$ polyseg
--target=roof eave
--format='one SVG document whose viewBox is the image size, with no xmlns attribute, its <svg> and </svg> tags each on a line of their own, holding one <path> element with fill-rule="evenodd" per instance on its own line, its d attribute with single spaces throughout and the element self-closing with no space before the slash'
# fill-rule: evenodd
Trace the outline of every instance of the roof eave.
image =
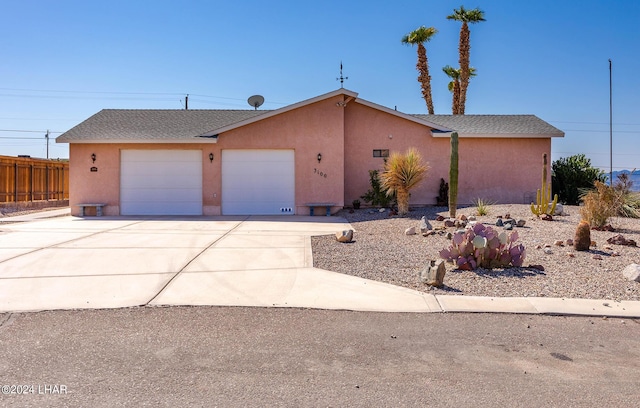
<svg viewBox="0 0 640 408">
<path fill-rule="evenodd" d="M 564 137 L 564 132 L 560 133 L 546 134 L 522 133 L 494 133 L 490 134 L 470 133 L 466 133 L 458 132 L 460 138 L 522 138 L 520 139 L 529 138 L 553 138 Z M 445 132 L 432 132 L 432 136 L 435 138 L 449 138 L 453 131 Z"/>
<path fill-rule="evenodd" d="M 184 144 L 190 144 L 217 143 L 217 135 L 209 137 L 201 137 L 161 139 L 101 139 L 71 140 L 62 140 L 56 139 L 56 143 L 92 144 L 162 144 L 166 143 L 171 144 L 179 143 Z"/>
<path fill-rule="evenodd" d="M 260 115 L 244 120 L 210 131 L 198 136 L 199 137 L 209 137 L 223 133 L 241 127 L 293 110 L 327 99 L 340 95 L 345 95 L 352 98 L 357 98 L 358 93 L 342 88 L 310 99 L 309 99 L 268 112 L 262 115 Z"/>
</svg>

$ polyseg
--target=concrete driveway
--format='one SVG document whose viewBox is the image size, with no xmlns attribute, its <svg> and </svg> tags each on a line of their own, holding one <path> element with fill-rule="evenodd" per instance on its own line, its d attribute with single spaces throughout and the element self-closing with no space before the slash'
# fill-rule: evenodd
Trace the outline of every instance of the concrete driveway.
<svg viewBox="0 0 640 408">
<path fill-rule="evenodd" d="M 312 307 L 335 309 L 400 311 L 441 311 L 435 298 L 416 291 L 313 268 L 310 236 L 334 233 L 351 226 L 343 219 L 335 217 L 153 217 L 77 218 L 68 216 L 35 221 L 0 225 L 0 311 L 18 311 L 87 308 L 113 308 L 146 305 L 210 305 Z"/>
<path fill-rule="evenodd" d="M 519 297 L 503 298 L 468 296 L 436 295 L 338 273 L 313 268 L 310 236 L 328 234 L 352 227 L 344 219 L 337 217 L 282 216 L 278 217 L 122 217 L 78 218 L 67 216 L 0 225 L 0 312 L 95 308 L 115 308 L 136 306 L 189 305 L 291 307 L 396 312 L 493 312 L 539 314 L 565 314 L 640 317 L 640 302 L 584 299 Z M 14 220 L 30 220 L 15 216 Z"/>
</svg>

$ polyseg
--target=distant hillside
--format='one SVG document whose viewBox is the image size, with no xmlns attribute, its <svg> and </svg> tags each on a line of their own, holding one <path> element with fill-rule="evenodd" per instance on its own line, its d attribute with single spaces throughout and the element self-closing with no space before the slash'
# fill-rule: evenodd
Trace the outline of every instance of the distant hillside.
<svg viewBox="0 0 640 408">
<path fill-rule="evenodd" d="M 632 188 L 633 192 L 634 191 L 640 192 L 640 170 L 636 170 L 633 174 L 630 175 L 630 178 L 633 183 Z M 621 174 L 629 174 L 632 172 L 628 170 L 623 170 L 621 171 L 615 171 L 613 172 L 613 176 L 614 184 L 618 179 L 618 175 Z M 608 172 L 606 173 L 607 177 L 607 183 L 609 178 L 609 173 Z"/>
</svg>

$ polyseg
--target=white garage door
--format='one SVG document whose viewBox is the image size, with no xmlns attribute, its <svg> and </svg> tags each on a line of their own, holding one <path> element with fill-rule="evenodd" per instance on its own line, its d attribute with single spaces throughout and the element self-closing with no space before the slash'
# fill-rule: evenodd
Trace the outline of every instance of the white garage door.
<svg viewBox="0 0 640 408">
<path fill-rule="evenodd" d="M 288 215 L 294 213 L 295 193 L 294 150 L 222 150 L 222 213 L 228 215 L 274 215 L 279 214 Z"/>
<path fill-rule="evenodd" d="M 202 152 L 198 150 L 123 150 L 121 154 L 120 211 L 122 215 L 202 215 Z"/>
</svg>

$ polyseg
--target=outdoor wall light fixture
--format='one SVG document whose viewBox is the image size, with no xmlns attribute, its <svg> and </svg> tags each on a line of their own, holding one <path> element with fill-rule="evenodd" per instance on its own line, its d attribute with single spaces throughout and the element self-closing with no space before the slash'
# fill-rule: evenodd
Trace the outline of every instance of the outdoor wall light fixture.
<svg viewBox="0 0 640 408">
<path fill-rule="evenodd" d="M 320 153 L 318 153 L 317 157 L 318 163 L 320 163 L 322 159 L 322 154 Z"/>
<path fill-rule="evenodd" d="M 92 162 L 95 163 L 96 159 L 96 155 L 97 154 L 93 153 L 91 155 Z"/>
<path fill-rule="evenodd" d="M 212 153 L 210 153 L 209 156 L 210 162 L 212 163 L 214 158 L 214 154 Z"/>
</svg>

